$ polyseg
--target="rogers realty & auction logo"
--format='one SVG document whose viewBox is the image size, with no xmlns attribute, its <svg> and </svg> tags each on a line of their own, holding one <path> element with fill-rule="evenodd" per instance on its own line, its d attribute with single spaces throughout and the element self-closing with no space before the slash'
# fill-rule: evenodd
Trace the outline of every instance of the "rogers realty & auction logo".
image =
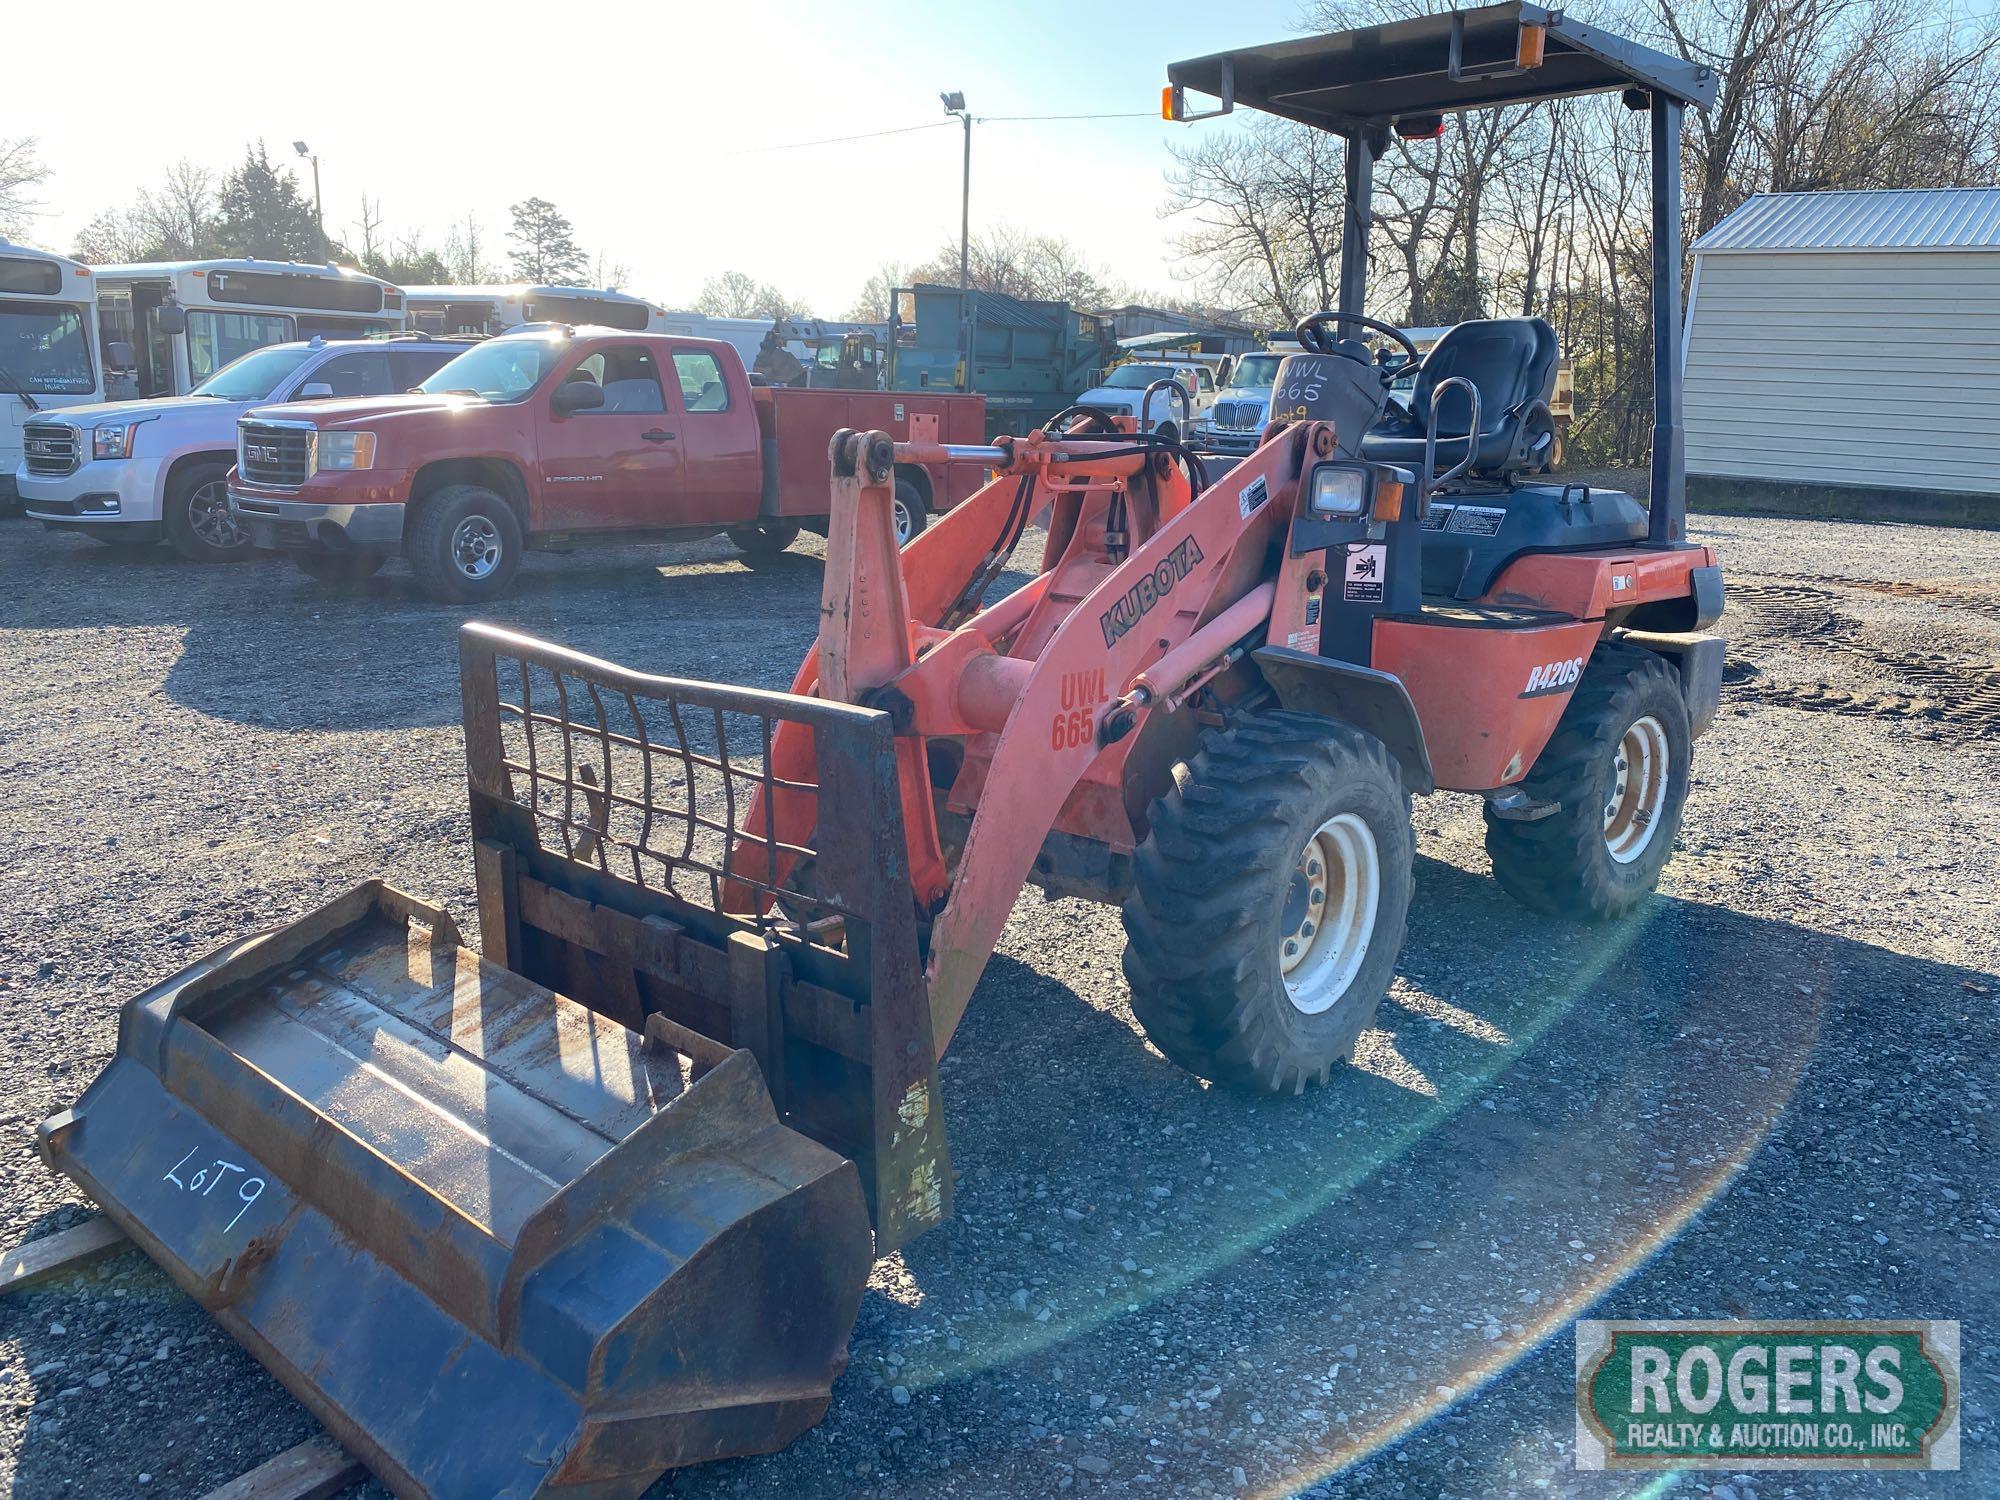
<svg viewBox="0 0 2000 1500">
<path fill-rule="evenodd" d="M 1576 1466 L 1581 1469 L 1957 1469 L 1959 1465 L 1959 1324 L 1954 1321 L 1584 1321 L 1577 1322 Z"/>
</svg>

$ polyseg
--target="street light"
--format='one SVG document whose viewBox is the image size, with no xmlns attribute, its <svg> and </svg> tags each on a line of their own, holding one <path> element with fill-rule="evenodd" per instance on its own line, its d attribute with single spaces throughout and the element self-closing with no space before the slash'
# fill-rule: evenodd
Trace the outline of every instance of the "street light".
<svg viewBox="0 0 2000 1500">
<path fill-rule="evenodd" d="M 315 221 L 319 255 L 322 260 L 327 260 L 327 243 L 324 228 L 318 160 L 304 140 L 295 140 L 293 144 L 297 156 L 311 160 L 312 165 L 315 197 Z"/>
<path fill-rule="evenodd" d="M 962 181 L 960 284 L 962 290 L 969 289 L 969 183 L 972 119 L 966 108 L 965 96 L 962 91 L 945 91 L 939 96 L 947 114 L 959 116 L 964 126 L 964 143 Z"/>
</svg>

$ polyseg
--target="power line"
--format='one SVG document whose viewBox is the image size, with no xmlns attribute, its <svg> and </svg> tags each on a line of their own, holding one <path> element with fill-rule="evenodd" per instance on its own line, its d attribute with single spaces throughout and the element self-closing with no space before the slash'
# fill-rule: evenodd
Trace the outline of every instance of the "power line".
<svg viewBox="0 0 2000 1500">
<path fill-rule="evenodd" d="M 939 121 L 841 136 L 742 149 L 728 154 L 733 155 L 761 154 L 811 148 L 893 136 L 940 128 L 954 124 L 956 120 L 948 119 Z M 1046 114 L 1003 116 L 974 116 L 974 124 L 1032 122 L 1138 119 L 1158 118 L 1153 111 Z"/>
<path fill-rule="evenodd" d="M 976 123 L 991 123 L 1037 121 L 1057 121 L 1159 118 L 1155 111 L 1138 111 L 1134 112 L 1031 115 L 1009 116 L 975 116 Z"/>
<path fill-rule="evenodd" d="M 958 123 L 950 119 L 933 122 L 843 136 L 743 149 L 729 154 L 733 155 L 754 154 L 793 150 L 878 138 L 940 128 Z"/>
</svg>

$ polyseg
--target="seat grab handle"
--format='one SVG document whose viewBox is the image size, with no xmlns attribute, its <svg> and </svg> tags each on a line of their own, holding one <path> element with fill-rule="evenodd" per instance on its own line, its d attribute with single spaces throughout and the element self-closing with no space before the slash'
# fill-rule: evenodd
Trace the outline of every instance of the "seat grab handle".
<svg viewBox="0 0 2000 1500">
<path fill-rule="evenodd" d="M 1425 438 L 1424 481 L 1426 492 L 1458 477 L 1471 468 L 1481 433 L 1481 402 L 1477 387 L 1465 377 L 1451 376 L 1439 382 L 1432 390 Z M 1454 386 L 1463 388 L 1471 402 L 1471 419 L 1466 440 L 1467 446 L 1465 456 L 1445 474 L 1435 474 L 1435 465 L 1440 399 L 1444 392 Z"/>
</svg>

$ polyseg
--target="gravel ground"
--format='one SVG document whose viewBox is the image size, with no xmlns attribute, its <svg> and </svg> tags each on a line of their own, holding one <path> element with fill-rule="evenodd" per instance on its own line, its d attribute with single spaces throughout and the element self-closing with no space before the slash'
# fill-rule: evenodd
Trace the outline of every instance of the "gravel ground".
<svg viewBox="0 0 2000 1500">
<path fill-rule="evenodd" d="M 878 1268 L 828 1420 L 785 1453 L 669 1475 L 656 1496 L 1147 1494 L 1460 1495 L 1991 1493 L 2000 1182 L 1993 1155 L 2000 819 L 2000 535 L 1910 527 L 1696 517 L 1695 532 L 1726 549 L 1732 652 L 1723 716 L 1702 746 L 1681 848 L 1654 903 L 1608 930 L 1535 920 L 1492 885 L 1469 798 L 1419 803 L 1417 901 L 1400 980 L 1339 1086 L 1293 1101 L 1254 1101 L 1202 1086 L 1148 1049 L 1128 1012 L 1114 911 L 1024 895 L 943 1070 L 961 1216 Z M 472 917 L 451 610 L 421 602 L 400 570 L 351 595 L 309 584 L 279 561 L 214 570 L 120 556 L 16 522 L 0 523 L 0 627 L 10 687 L 0 711 L 0 1022 L 5 1240 L 20 1241 L 82 1218 L 79 1196 L 33 1159 L 32 1124 L 71 1101 L 109 1056 L 119 1001 L 236 933 L 291 918 L 376 872 Z M 1572 1470 L 1572 1320 L 1579 1316 L 1832 1316 L 1954 1316 L 1966 1324 L 1965 1471 L 1956 1475 L 1596 1475 Z M 18 1496 L 198 1496 L 312 1433 L 314 1422 L 141 1257 L 132 1252 L 0 1306 L 0 1463 Z M 811 636 L 821 565 L 806 549 L 751 574 L 722 543 L 536 558 L 492 619 L 648 670 L 783 687 Z"/>
</svg>

